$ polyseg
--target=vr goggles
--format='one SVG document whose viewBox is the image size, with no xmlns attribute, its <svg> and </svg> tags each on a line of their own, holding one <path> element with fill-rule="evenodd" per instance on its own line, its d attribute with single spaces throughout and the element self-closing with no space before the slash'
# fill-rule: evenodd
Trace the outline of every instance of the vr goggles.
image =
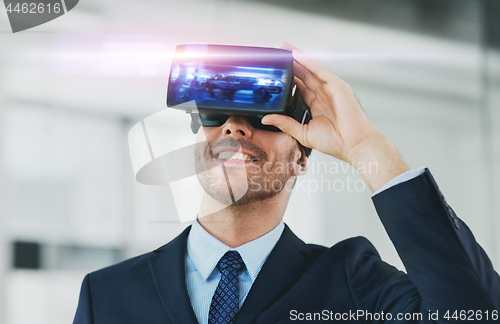
<svg viewBox="0 0 500 324">
<path fill-rule="evenodd" d="M 182 109 L 191 115 L 191 131 L 196 134 L 201 126 L 210 127 L 222 126 L 231 115 L 247 117 L 253 128 L 279 132 L 277 127 L 270 125 L 263 125 L 261 121 L 262 117 L 268 114 L 281 114 L 289 116 L 302 124 L 307 124 L 311 118 L 309 109 L 299 96 L 298 89 L 294 82 L 292 52 L 284 49 L 237 46 L 191 44 L 177 46 L 170 73 L 167 94 L 167 107 Z M 196 108 L 192 110 L 180 104 L 195 100 Z"/>
</svg>

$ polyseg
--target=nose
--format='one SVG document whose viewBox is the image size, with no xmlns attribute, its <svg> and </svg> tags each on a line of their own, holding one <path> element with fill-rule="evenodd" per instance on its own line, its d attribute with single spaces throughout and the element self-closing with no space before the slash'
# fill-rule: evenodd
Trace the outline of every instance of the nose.
<svg viewBox="0 0 500 324">
<path fill-rule="evenodd" d="M 241 137 L 248 139 L 252 137 L 253 133 L 253 128 L 247 118 L 240 116 L 230 116 L 224 124 L 222 128 L 222 136 L 226 136 Z"/>
</svg>

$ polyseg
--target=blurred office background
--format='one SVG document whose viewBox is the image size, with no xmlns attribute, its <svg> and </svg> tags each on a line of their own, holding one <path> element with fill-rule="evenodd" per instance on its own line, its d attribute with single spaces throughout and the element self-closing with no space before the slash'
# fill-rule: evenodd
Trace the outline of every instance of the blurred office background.
<svg viewBox="0 0 500 324">
<path fill-rule="evenodd" d="M 165 92 L 172 54 L 177 44 L 196 42 L 279 47 L 282 41 L 288 41 L 319 59 L 351 85 L 371 120 L 393 140 L 410 167 L 429 167 L 451 206 L 470 227 L 498 270 L 500 266 L 500 221 L 495 217 L 500 211 L 500 104 L 500 22 L 500 4 L 494 0 L 334 0 L 270 0 L 254 1 L 232 0 L 146 0 L 82 0 L 71 12 L 53 21 L 27 31 L 12 34 L 6 13 L 0 8 L 0 323 L 10 324 L 31 323 L 71 323 L 76 308 L 81 281 L 86 273 L 154 249 L 168 242 L 188 225 L 175 223 L 175 210 L 169 188 L 145 186 L 135 182 L 128 153 L 127 132 L 136 122 L 164 108 Z M 350 170 L 342 173 L 316 171 L 304 176 L 305 186 L 293 194 L 284 219 L 305 242 L 331 245 L 348 237 L 362 235 L 370 239 L 386 261 L 404 269 L 374 210 L 368 188 L 362 191 L 307 190 L 307 184 L 326 179 L 331 182 L 361 179 Z M 310 163 L 318 165 L 335 161 L 314 151 Z M 174 136 L 189 126 L 171 124 L 166 131 Z"/>
</svg>

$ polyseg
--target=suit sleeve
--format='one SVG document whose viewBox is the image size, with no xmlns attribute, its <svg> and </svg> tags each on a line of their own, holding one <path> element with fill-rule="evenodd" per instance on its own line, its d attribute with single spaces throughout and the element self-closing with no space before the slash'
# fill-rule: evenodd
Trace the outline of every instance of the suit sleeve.
<svg viewBox="0 0 500 324">
<path fill-rule="evenodd" d="M 406 268 L 410 284 L 404 281 L 406 277 L 394 270 L 384 270 L 387 275 L 382 285 L 379 308 L 390 308 L 386 301 L 393 301 L 394 293 L 402 293 L 407 302 L 413 308 L 426 313 L 438 311 L 440 319 L 449 311 L 450 316 L 456 311 L 479 311 L 484 315 L 486 311 L 490 312 L 500 310 L 500 279 L 487 255 L 477 242 L 466 224 L 458 218 L 443 196 L 429 170 L 425 169 L 424 173 L 415 178 L 385 190 L 372 198 L 379 216 L 386 230 Z M 374 257 L 365 256 L 369 261 Z M 483 317 L 482 323 L 488 322 Z M 408 293 L 404 294 L 405 289 Z"/>
<path fill-rule="evenodd" d="M 90 291 L 89 274 L 87 274 L 84 279 L 82 285 L 80 293 L 79 301 L 76 313 L 73 324 L 94 324 L 93 318 L 92 305 L 91 295 Z"/>
</svg>

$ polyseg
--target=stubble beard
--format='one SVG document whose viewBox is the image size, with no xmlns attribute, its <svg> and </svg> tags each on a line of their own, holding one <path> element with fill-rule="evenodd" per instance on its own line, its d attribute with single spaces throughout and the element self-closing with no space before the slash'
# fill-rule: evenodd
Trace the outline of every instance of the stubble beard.
<svg viewBox="0 0 500 324">
<path fill-rule="evenodd" d="M 237 172 L 230 166 L 225 167 L 225 171 L 228 179 L 231 179 L 231 184 L 228 183 L 224 174 L 220 174 L 220 168 L 213 168 L 206 172 L 202 170 L 207 170 L 212 164 L 211 156 L 209 147 L 203 153 L 201 147 L 197 147 L 195 153 L 195 165 L 199 181 L 207 194 L 217 201 L 227 206 L 232 206 L 239 207 L 257 203 L 274 197 L 279 194 L 286 188 L 291 172 L 291 163 L 293 162 L 294 148 L 282 155 L 284 159 L 274 159 L 274 161 L 269 161 L 264 151 L 261 160 L 253 163 L 246 168 L 246 177 L 242 177 L 241 172 Z M 228 195 L 228 186 L 233 193 L 239 193 L 247 189 L 240 199 L 233 201 L 232 195 Z M 233 181 L 238 177 L 242 179 L 238 181 Z M 247 143 L 241 142 L 243 148 Z"/>
</svg>

